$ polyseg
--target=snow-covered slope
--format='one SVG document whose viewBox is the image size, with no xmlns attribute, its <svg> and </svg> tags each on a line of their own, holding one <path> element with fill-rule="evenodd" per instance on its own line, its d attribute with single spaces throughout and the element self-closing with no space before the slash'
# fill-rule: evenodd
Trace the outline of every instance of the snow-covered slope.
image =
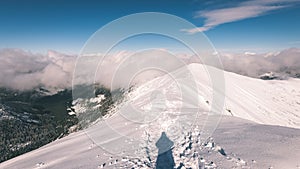
<svg viewBox="0 0 300 169">
<path fill-rule="evenodd" d="M 289 127 L 300 128 L 300 79 L 278 80 L 263 80 L 242 76 L 232 73 L 225 72 L 226 84 L 226 114 L 231 115 L 245 119 L 251 120 L 258 123 L 265 124 L 285 126 Z"/>
<path fill-rule="evenodd" d="M 225 82 L 225 86 L 224 90 L 225 94 L 225 106 L 222 108 L 223 112 L 218 112 L 219 114 L 223 114 L 238 117 L 256 122 L 262 124 L 277 125 L 296 128 L 300 128 L 300 79 L 278 80 L 264 80 L 243 76 L 233 73 L 224 71 Z M 173 78 L 167 75 L 153 80 L 139 87 L 129 95 L 129 99 L 134 106 L 136 108 L 142 111 L 153 109 L 152 103 L 149 99 L 153 93 L 160 91 L 162 96 L 156 96 L 156 98 L 161 99 L 160 102 L 166 102 L 164 106 L 156 105 L 155 107 L 161 111 L 166 110 L 173 111 L 173 112 L 183 108 L 188 109 L 193 109 L 198 108 L 198 111 L 206 112 L 210 111 L 213 100 L 213 93 L 218 91 L 218 89 L 214 89 L 210 77 L 215 75 L 207 74 L 207 68 L 220 71 L 211 67 L 206 67 L 200 64 L 191 64 L 186 68 L 182 68 L 172 74 Z M 193 82 L 186 82 L 185 80 L 192 80 Z M 196 87 L 192 86 L 195 81 Z M 193 77 L 188 77 L 191 73 Z M 181 88 L 177 87 L 181 84 Z M 181 103 L 185 101 L 185 105 Z M 144 116 L 150 116 L 142 114 Z"/>
<path fill-rule="evenodd" d="M 298 169 L 300 165 L 298 158 L 300 155 L 300 130 L 285 127 L 264 125 L 256 124 L 252 122 L 233 117 L 226 117 L 224 116 L 219 126 L 213 135 L 214 140 L 210 140 L 208 144 L 203 145 L 199 151 L 199 155 L 196 160 L 193 158 L 194 152 L 189 154 L 189 143 L 193 143 L 192 146 L 196 146 L 195 139 L 198 135 L 194 131 L 190 142 L 187 136 L 186 141 L 183 141 L 181 146 L 175 147 L 172 150 L 173 158 L 179 167 L 181 162 L 187 168 L 189 167 L 196 168 L 195 164 L 200 164 L 208 168 L 251 168 Z M 106 152 L 91 140 L 85 132 L 81 131 L 70 135 L 64 138 L 60 139 L 38 149 L 0 164 L 0 169 L 26 169 L 41 168 L 50 169 L 48 168 L 58 169 L 62 168 L 67 169 L 75 168 L 84 169 L 111 168 L 148 168 L 149 163 L 144 158 L 132 158 L 119 154 L 113 155 Z M 157 160 L 154 157 L 153 162 Z"/>
<path fill-rule="evenodd" d="M 204 66 L 199 64 L 191 64 L 186 68 L 182 68 L 169 75 L 162 76 L 138 87 L 128 94 L 127 99 L 103 119 L 84 131 L 78 132 L 56 141 L 39 149 L 0 164 L 0 168 L 122 168 L 152 168 L 157 167 L 168 158 L 171 162 L 162 165 L 190 168 L 265 168 L 269 167 L 282 168 L 296 168 L 300 165 L 296 157 L 300 157 L 300 130 L 285 127 L 300 128 L 300 115 L 298 115 L 300 108 L 300 79 L 265 81 L 242 76 L 232 73 L 224 72 L 226 82 L 225 91 L 225 105 L 217 115 L 209 114 L 213 103 L 213 92 L 221 92 L 212 87 L 210 78 Z M 217 125 L 219 125 L 213 135 L 207 139 Z M 220 122 L 220 114 L 226 115 Z"/>
</svg>

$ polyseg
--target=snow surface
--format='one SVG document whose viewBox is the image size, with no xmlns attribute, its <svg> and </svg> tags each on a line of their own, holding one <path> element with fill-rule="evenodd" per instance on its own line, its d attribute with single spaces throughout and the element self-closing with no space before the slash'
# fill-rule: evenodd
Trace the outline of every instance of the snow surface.
<svg viewBox="0 0 300 169">
<path fill-rule="evenodd" d="M 210 140 L 207 144 L 202 146 L 197 160 L 193 160 L 194 151 L 185 151 L 190 142 L 195 143 L 195 140 L 191 141 L 186 137 L 187 140 L 180 146 L 173 148 L 174 161 L 178 163 L 182 162 L 187 167 L 196 168 L 197 164 L 210 168 L 269 168 L 271 167 L 281 169 L 297 169 L 300 165 L 299 157 L 300 155 L 300 130 L 277 126 L 258 124 L 234 117 L 224 116 L 219 126 L 213 135 L 214 140 Z M 76 168 L 93 169 L 100 168 L 105 164 L 105 168 L 129 168 L 133 167 L 138 168 L 150 168 L 145 164 L 146 159 L 132 158 L 120 155 L 111 155 L 98 146 L 82 131 L 80 131 L 58 140 L 51 143 L 38 149 L 0 164 L 0 168 L 9 169 L 26 168 Z M 197 136 L 197 132 L 194 132 L 189 135 Z M 222 155 L 221 148 L 227 155 Z M 183 154 L 181 158 L 179 154 Z"/>
<path fill-rule="evenodd" d="M 0 168 L 132 168 L 158 168 L 161 159 L 171 159 L 171 166 L 184 168 L 296 168 L 300 166 L 298 158 L 300 154 L 300 79 L 291 79 L 283 81 L 276 80 L 268 81 L 246 77 L 232 73 L 223 72 L 226 80 L 225 93 L 225 105 L 222 111 L 214 115 L 210 114 L 212 108 L 214 92 L 222 92 L 212 87 L 210 78 L 204 66 L 199 64 L 191 64 L 186 68 L 182 68 L 170 75 L 162 76 L 134 89 L 120 106 L 111 112 L 108 116 L 84 131 L 77 132 L 49 144 L 38 149 L 0 164 Z M 195 88 L 190 86 L 190 79 L 195 79 Z M 79 112 L 84 114 L 84 105 L 77 108 L 83 111 Z M 221 114 L 226 115 L 221 119 Z"/>
<path fill-rule="evenodd" d="M 225 104 L 224 114 L 238 117 L 256 122 L 262 124 L 277 125 L 296 128 L 300 128 L 300 79 L 296 79 L 292 78 L 288 80 L 264 80 L 251 78 L 228 72 L 224 72 L 226 82 L 225 91 L 226 98 L 225 99 Z M 204 84 L 207 87 L 209 87 L 207 76 L 203 76 L 203 67 L 202 70 L 199 64 L 190 64 L 189 68 L 196 79 L 200 79 L 196 82 L 200 86 Z"/>
</svg>

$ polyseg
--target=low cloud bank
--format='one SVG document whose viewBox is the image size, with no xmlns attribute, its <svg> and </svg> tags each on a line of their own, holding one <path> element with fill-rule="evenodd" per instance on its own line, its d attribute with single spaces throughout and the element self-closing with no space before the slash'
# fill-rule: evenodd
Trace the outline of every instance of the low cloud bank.
<svg viewBox="0 0 300 169">
<path fill-rule="evenodd" d="M 53 51 L 50 51 L 46 54 L 33 53 L 19 49 L 0 49 L 0 86 L 17 90 L 28 90 L 40 87 L 50 90 L 57 90 L 72 87 L 73 74 L 77 57 Z M 272 72 L 284 78 L 287 77 L 300 77 L 300 49 L 296 48 L 291 48 L 275 53 L 270 53 L 258 54 L 247 52 L 242 54 L 222 53 L 220 55 L 225 70 L 252 77 L 258 77 L 263 74 L 268 72 Z M 115 54 L 103 63 L 105 63 L 97 76 L 100 82 L 100 83 L 109 84 L 113 74 L 116 70 L 120 68 L 117 64 L 123 63 L 119 56 L 131 54 L 129 52 Z M 177 68 L 176 63 L 170 65 L 170 70 Z M 133 64 L 135 59 L 139 59 L 142 57 L 136 57 L 128 61 Z M 158 76 L 162 72 L 155 72 L 150 75 L 153 76 Z M 163 53 L 158 53 L 158 51 L 154 51 L 155 54 L 163 57 Z M 126 79 L 122 79 L 119 81 L 126 81 Z M 156 56 L 155 59 L 160 60 Z M 171 63 L 172 59 L 169 57 Z"/>
<path fill-rule="evenodd" d="M 74 69 L 74 65 L 76 57 L 63 54 L 54 51 L 50 51 L 46 54 L 33 53 L 19 49 L 2 49 L 0 52 L 0 87 L 5 87 L 18 90 L 29 90 L 34 88 L 43 87 L 50 90 L 62 89 L 71 87 L 72 73 Z"/>
<path fill-rule="evenodd" d="M 280 78 L 284 79 L 290 77 L 300 77 L 300 49 L 296 48 L 290 48 L 280 52 L 257 54 L 249 52 L 245 52 L 244 54 L 229 54 L 221 53 L 220 56 L 224 66 L 224 70 L 234 72 L 243 75 L 257 78 L 257 77 L 268 72 L 272 72 L 276 74 Z"/>
</svg>

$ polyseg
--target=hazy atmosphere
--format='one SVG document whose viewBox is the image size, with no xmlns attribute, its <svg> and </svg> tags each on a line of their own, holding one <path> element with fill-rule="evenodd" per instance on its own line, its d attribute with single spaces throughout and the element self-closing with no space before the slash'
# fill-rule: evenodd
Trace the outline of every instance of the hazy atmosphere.
<svg viewBox="0 0 300 169">
<path fill-rule="evenodd" d="M 140 0 L 112 0 L 108 1 L 82 0 L 67 1 L 53 0 L 31 0 L 25 1 L 11 0 L 0 2 L 0 169 L 64 168 L 93 169 L 101 168 L 166 169 L 300 169 L 300 141 L 300 0 L 165 0 L 158 1 Z"/>
</svg>

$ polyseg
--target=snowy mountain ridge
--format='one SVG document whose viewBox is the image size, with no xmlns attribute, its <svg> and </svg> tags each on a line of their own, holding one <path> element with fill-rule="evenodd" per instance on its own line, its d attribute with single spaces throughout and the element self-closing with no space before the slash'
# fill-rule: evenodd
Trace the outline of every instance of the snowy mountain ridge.
<svg viewBox="0 0 300 169">
<path fill-rule="evenodd" d="M 298 79 L 291 78 L 287 80 L 275 80 L 269 81 L 243 76 L 233 73 L 224 71 L 225 83 L 225 105 L 221 114 L 237 117 L 253 121 L 257 123 L 271 125 L 278 125 L 287 127 L 300 128 L 300 115 L 297 113 L 300 112 L 300 80 Z M 179 89 L 176 89 L 176 82 L 171 82 L 174 80 L 166 74 L 165 76 L 157 78 L 140 86 L 130 93 L 127 99 L 134 103 L 135 107 L 144 110 L 150 110 L 152 104 L 149 100 L 153 91 L 161 90 L 166 98 L 159 98 L 161 99 L 165 99 L 166 103 L 164 108 L 157 106 L 158 109 L 174 110 L 182 108 L 182 101 L 180 97 Z M 190 108 L 199 108 L 203 111 L 209 111 L 213 99 L 212 95 L 214 91 L 211 84 L 210 77 L 206 69 L 211 67 L 198 64 L 190 64 L 185 68 L 181 68 L 176 73 L 177 77 L 183 77 L 190 73 L 191 73 L 196 84 L 197 89 L 191 87 L 192 98 L 196 95 L 198 96 L 198 103 L 188 100 L 184 100 L 190 105 L 186 105 Z M 217 69 L 215 70 L 222 71 Z"/>
<path fill-rule="evenodd" d="M 83 131 L 78 132 L 51 143 L 39 149 L 0 164 L 0 168 L 141 168 L 159 168 L 160 165 L 179 168 L 270 168 L 299 168 L 299 164 L 295 157 L 300 155 L 299 143 L 300 139 L 300 117 L 297 113 L 300 109 L 300 80 L 296 79 L 267 81 L 246 77 L 232 73 L 224 72 L 226 82 L 225 89 L 225 105 L 220 115 L 224 115 L 220 122 L 219 116 L 212 124 L 218 126 L 215 133 L 207 133 L 213 136 L 206 139 L 204 127 L 206 125 L 211 107 L 214 90 L 211 86 L 210 75 L 205 74 L 206 68 L 199 64 L 192 64 L 175 72 L 172 77 L 167 75 L 152 80 L 136 88 L 128 94 L 127 98 L 117 110 L 102 120 Z M 196 88 L 188 88 L 184 78 L 190 78 L 195 80 Z M 178 84 L 174 80 L 174 76 L 182 82 L 184 88 L 178 88 Z M 191 97 L 182 98 L 181 92 L 190 93 Z M 277 147 L 284 139 L 284 148 Z M 284 127 L 292 127 L 296 129 L 290 129 Z M 278 161 L 274 160 L 275 156 Z M 246 147 L 244 143 L 248 143 Z"/>
</svg>

